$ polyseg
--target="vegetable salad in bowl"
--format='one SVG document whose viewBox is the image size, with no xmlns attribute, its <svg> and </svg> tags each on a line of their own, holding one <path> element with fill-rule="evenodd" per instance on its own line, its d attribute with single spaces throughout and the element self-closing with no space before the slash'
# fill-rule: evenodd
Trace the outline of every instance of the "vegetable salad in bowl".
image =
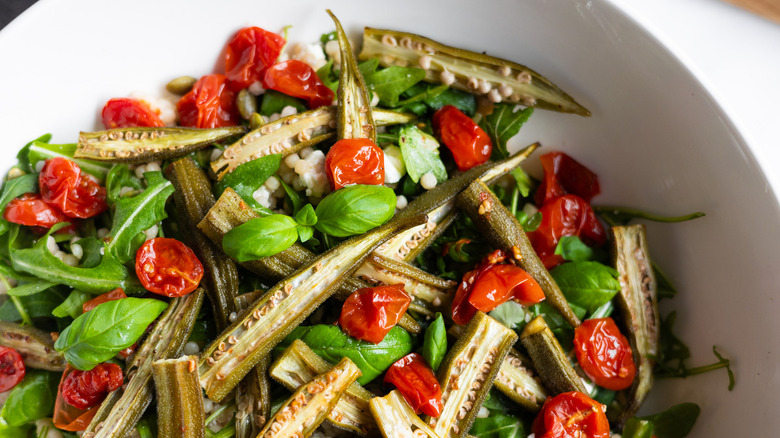
<svg viewBox="0 0 780 438">
<path fill-rule="evenodd" d="M 662 318 L 656 303 L 676 291 L 650 258 L 645 227 L 632 219 L 675 222 L 702 216 L 663 217 L 630 208 L 593 204 L 601 190 L 597 174 L 563 150 L 538 155 L 543 173 L 536 179 L 520 166 L 542 145 L 534 143 L 512 154 L 506 145 L 536 110 L 559 111 L 562 117 L 587 117 L 591 113 L 545 77 L 521 64 L 457 48 L 408 32 L 367 28 L 357 52 L 332 13 L 336 29 L 313 44 L 288 44 L 287 35 L 252 26 L 237 30 L 221 53 L 219 71 L 196 78 L 182 75 L 166 84 L 175 101 L 138 95 L 108 99 L 100 110 L 104 130 L 80 133 L 76 144 L 54 144 L 46 134 L 23 147 L 2 188 L 0 281 L 6 291 L 0 304 L 0 436 L 277 437 L 302 436 L 555 437 L 682 437 L 692 429 L 700 408 L 688 402 L 650 416 L 636 416 L 656 377 L 682 377 L 719 368 L 730 366 L 715 349 L 716 364 L 687 368 L 687 347 L 673 335 L 674 313 Z"/>
</svg>

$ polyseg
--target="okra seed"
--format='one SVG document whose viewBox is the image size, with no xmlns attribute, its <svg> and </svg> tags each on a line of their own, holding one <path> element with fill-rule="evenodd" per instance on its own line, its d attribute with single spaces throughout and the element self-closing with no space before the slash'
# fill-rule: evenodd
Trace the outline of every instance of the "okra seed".
<svg viewBox="0 0 780 438">
<path fill-rule="evenodd" d="M 478 91 L 483 94 L 487 94 L 492 88 L 492 87 L 489 82 L 483 80 L 479 80 L 478 85 Z"/>
<path fill-rule="evenodd" d="M 404 48 L 412 50 L 413 48 L 411 39 L 407 37 L 401 38 L 400 45 Z"/>
<path fill-rule="evenodd" d="M 445 85 L 450 85 L 455 82 L 455 76 L 453 73 L 446 70 L 443 70 L 440 74 L 440 78 L 441 82 Z"/>
<path fill-rule="evenodd" d="M 426 70 L 430 69 L 431 67 L 432 57 L 427 55 L 421 55 L 419 59 L 419 63 L 420 67 Z"/>
<path fill-rule="evenodd" d="M 396 38 L 391 35 L 387 34 L 386 34 L 381 38 L 382 43 L 391 47 L 397 47 L 398 43 L 396 39 Z"/>
<path fill-rule="evenodd" d="M 512 71 L 510 67 L 506 66 L 500 66 L 497 71 L 498 71 L 499 74 L 504 77 L 508 77 L 511 73 Z"/>
<path fill-rule="evenodd" d="M 522 83 L 530 83 L 532 79 L 530 73 L 526 72 L 520 72 L 517 77 L 517 80 Z"/>
<path fill-rule="evenodd" d="M 468 77 L 467 80 L 467 87 L 472 90 L 477 90 L 479 87 L 479 80 L 476 78 L 472 77 Z"/>
<path fill-rule="evenodd" d="M 491 102 L 498 103 L 502 101 L 502 97 L 497 89 L 491 89 L 488 93 L 488 98 L 489 98 Z"/>
</svg>

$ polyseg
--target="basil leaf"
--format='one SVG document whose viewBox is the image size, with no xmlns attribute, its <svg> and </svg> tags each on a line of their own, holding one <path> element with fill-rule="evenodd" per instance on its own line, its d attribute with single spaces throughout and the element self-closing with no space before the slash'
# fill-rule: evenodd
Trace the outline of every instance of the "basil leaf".
<svg viewBox="0 0 780 438">
<path fill-rule="evenodd" d="M 314 209 L 311 204 L 307 204 L 295 214 L 295 220 L 299 225 L 308 226 L 310 227 L 315 225 L 318 220 Z"/>
<path fill-rule="evenodd" d="M 584 308 L 592 312 L 610 300 L 620 289 L 620 284 L 617 279 L 619 274 L 615 269 L 592 261 L 584 261 L 582 262 L 573 262 L 561 264 L 550 271 L 553 278 L 559 286 L 567 300 L 571 303 Z"/>
<path fill-rule="evenodd" d="M 30 274 L 57 284 L 63 284 L 86 292 L 97 293 L 115 289 L 119 287 L 125 288 L 125 281 L 128 274 L 126 268 L 107 251 L 99 265 L 91 268 L 74 267 L 67 265 L 49 251 L 46 245 L 47 237 L 58 228 L 53 227 L 30 248 L 24 249 L 16 249 L 14 243 L 19 235 L 19 227 L 15 225 L 11 227 L 9 236 L 10 256 L 13 268 L 19 271 Z"/>
<path fill-rule="evenodd" d="M 363 77 L 375 72 L 379 66 L 379 58 L 371 58 L 366 60 L 359 63 L 358 65 L 358 69 L 360 73 Z"/>
<path fill-rule="evenodd" d="M 331 59 L 316 72 L 318 76 L 323 83 L 325 85 L 336 93 L 338 88 L 339 78 L 333 70 L 333 60 Z"/>
<path fill-rule="evenodd" d="M 590 261 L 594 259 L 594 250 L 585 244 L 576 236 L 564 236 L 560 238 L 554 253 L 557 255 L 561 255 L 566 261 Z"/>
<path fill-rule="evenodd" d="M 121 264 L 133 259 L 136 252 L 145 240 L 144 231 L 166 218 L 165 205 L 168 198 L 175 190 L 171 182 L 164 178 L 159 170 L 144 174 L 148 187 L 140 194 L 130 197 L 123 197 L 116 201 L 112 227 L 107 237 L 106 252 L 112 254 Z"/>
<path fill-rule="evenodd" d="M 622 438 L 652 438 L 654 434 L 654 427 L 652 422 L 634 417 L 626 421 L 622 433 Z"/>
<path fill-rule="evenodd" d="M 308 226 L 299 226 L 297 229 L 298 236 L 300 240 L 302 243 L 306 242 L 312 238 L 313 236 L 314 229 L 312 227 Z"/>
<path fill-rule="evenodd" d="M 397 106 L 400 94 L 405 91 L 423 79 L 426 74 L 424 69 L 417 68 L 394 66 L 389 67 L 363 75 L 368 89 L 379 96 L 380 101 L 391 107 Z"/>
<path fill-rule="evenodd" d="M 33 425 L 28 425 L 20 427 L 16 427 L 10 426 L 4 424 L 0 420 L 0 438 L 29 438 L 32 431 L 34 427 Z"/>
<path fill-rule="evenodd" d="M 143 334 L 146 329 L 169 305 L 165 302 L 154 299 L 143 299 L 130 297 L 102 303 L 90 311 L 79 316 L 60 335 L 55 344 L 55 349 L 63 353 L 68 362 L 76 368 L 82 370 L 88 370 L 114 356 L 120 351 L 132 345 Z"/>
<path fill-rule="evenodd" d="M 277 171 L 281 162 L 282 154 L 272 154 L 241 164 L 232 172 L 228 174 L 220 181 L 215 184 L 214 189 L 215 195 L 218 199 L 227 187 L 231 188 L 254 210 L 262 215 L 269 215 L 274 213 L 270 209 L 262 205 L 254 199 L 253 193 L 261 187 L 265 183 L 267 179 Z"/>
<path fill-rule="evenodd" d="M 489 312 L 489 315 L 510 329 L 517 330 L 525 326 L 526 320 L 526 311 L 524 307 L 515 301 L 510 300 L 500 305 L 493 310 Z"/>
<path fill-rule="evenodd" d="M 53 411 L 59 378 L 57 374 L 49 372 L 28 369 L 27 373 L 22 381 L 11 391 L 0 412 L 0 421 L 9 426 L 21 426 L 51 415 Z"/>
<path fill-rule="evenodd" d="M 73 290 L 67 298 L 58 306 L 52 310 L 52 315 L 61 318 L 70 317 L 76 319 L 82 312 L 83 308 L 83 304 L 92 298 L 90 294 L 76 290 Z"/>
<path fill-rule="evenodd" d="M 654 435 L 658 438 L 682 438 L 688 435 L 692 429 L 700 413 L 700 407 L 693 403 L 682 403 L 671 407 L 665 411 L 657 414 L 638 418 L 644 420 L 652 422 L 654 427 Z"/>
<path fill-rule="evenodd" d="M 279 214 L 252 219 L 234 228 L 224 235 L 222 245 L 226 254 L 240 262 L 244 262 L 274 255 L 290 247 L 298 239 L 297 224 L 294 219 L 288 216 Z"/>
<path fill-rule="evenodd" d="M 428 327 L 424 335 L 424 340 L 422 348 L 422 354 L 428 365 L 432 368 L 434 372 L 438 369 L 447 351 L 447 336 L 443 316 L 439 313 L 432 323 Z"/>
<path fill-rule="evenodd" d="M 518 221 L 523 227 L 524 231 L 529 232 L 535 231 L 539 226 L 541 224 L 542 216 L 541 212 L 537 212 L 530 216 L 524 211 L 519 211 L 515 214 Z"/>
<path fill-rule="evenodd" d="M 399 133 L 399 145 L 407 172 L 410 177 L 416 184 L 424 174 L 430 172 L 437 178 L 437 183 L 441 183 L 447 180 L 448 176 L 444 165 L 439 155 L 439 144 L 435 138 L 425 133 L 413 125 L 409 125 L 402 128 Z"/>
<path fill-rule="evenodd" d="M 281 113 L 284 108 L 288 106 L 295 107 L 299 113 L 308 110 L 303 100 L 288 95 L 274 90 L 269 89 L 264 92 L 259 111 L 259 114 L 268 117 L 272 115 Z"/>
<path fill-rule="evenodd" d="M 346 237 L 364 233 L 388 221 L 395 214 L 396 196 L 392 189 L 383 186 L 369 185 L 352 185 L 331 193 L 320 202 L 315 210 L 318 221 L 314 228 L 324 233 L 336 237 Z"/>
<path fill-rule="evenodd" d="M 484 418 L 476 418 L 469 433 L 474 436 L 480 438 L 525 438 L 527 435 L 524 430 L 522 423 L 518 418 L 511 416 L 497 413 Z"/>
<path fill-rule="evenodd" d="M 141 179 L 137 178 L 134 172 L 130 170 L 129 166 L 125 164 L 117 164 L 107 173 L 106 180 L 107 198 L 109 203 L 113 205 L 118 200 L 121 198 L 120 193 L 123 187 L 130 187 L 138 191 L 144 187 Z"/>
<path fill-rule="evenodd" d="M 344 334 L 338 326 L 330 325 L 317 325 L 313 326 L 300 326 L 293 330 L 282 342 L 278 348 L 282 349 L 287 347 L 294 339 L 299 339 L 306 343 L 313 351 L 329 362 L 335 364 L 344 357 L 350 358 L 362 371 L 362 376 L 357 380 L 360 384 L 364 385 L 379 376 L 396 361 L 412 351 L 412 338 L 410 334 L 400 327 L 393 327 L 379 344 L 375 344 L 365 341 L 359 340 Z"/>
<path fill-rule="evenodd" d="M 493 112 L 482 120 L 480 125 L 490 137 L 493 142 L 493 148 L 492 157 L 500 159 L 508 157 L 507 142 L 511 138 L 517 134 L 522 126 L 533 113 L 533 108 L 529 107 L 518 111 L 514 111 L 516 104 L 499 103 L 495 104 Z"/>
<path fill-rule="evenodd" d="M 436 85 L 420 82 L 415 85 L 404 92 L 402 96 L 407 98 L 397 104 L 400 106 L 396 109 L 403 112 L 410 112 L 421 115 L 431 110 L 435 111 L 447 105 L 452 105 L 471 117 L 476 113 L 476 97 L 471 94 L 450 88 L 445 85 Z"/>
<path fill-rule="evenodd" d="M 541 315 L 563 347 L 567 352 L 573 345 L 573 339 L 574 331 L 565 318 L 563 318 L 557 310 L 550 305 L 547 301 L 543 301 L 528 308 L 533 317 Z M 583 319 L 588 312 L 581 307 L 568 303 L 571 309 L 579 319 Z"/>
<path fill-rule="evenodd" d="M 294 214 L 297 214 L 304 205 L 304 201 L 300 194 L 291 187 L 286 183 L 280 179 L 279 181 L 292 205 Z"/>
</svg>

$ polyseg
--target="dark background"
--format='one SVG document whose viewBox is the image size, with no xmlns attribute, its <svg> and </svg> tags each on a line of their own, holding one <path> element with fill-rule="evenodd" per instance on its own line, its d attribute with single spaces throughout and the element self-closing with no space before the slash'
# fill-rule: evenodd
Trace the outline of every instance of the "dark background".
<svg viewBox="0 0 780 438">
<path fill-rule="evenodd" d="M 34 4 L 36 0 L 0 0 L 0 29 L 4 28 L 9 23 L 20 14 L 33 4 Z"/>
</svg>

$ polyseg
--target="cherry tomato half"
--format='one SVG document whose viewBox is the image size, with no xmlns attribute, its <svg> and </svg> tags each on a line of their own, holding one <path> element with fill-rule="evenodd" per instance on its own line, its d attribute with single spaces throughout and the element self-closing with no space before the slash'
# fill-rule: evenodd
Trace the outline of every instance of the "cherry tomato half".
<svg viewBox="0 0 780 438">
<path fill-rule="evenodd" d="M 99 408 L 98 404 L 87 410 L 79 409 L 65 402 L 62 392 L 63 382 L 75 369 L 69 364 L 67 364 L 59 383 L 52 421 L 53 419 L 54 426 L 60 429 L 74 432 L 86 430 Z"/>
<path fill-rule="evenodd" d="M 333 190 L 337 190 L 346 186 L 358 184 L 377 185 L 384 185 L 384 152 L 369 139 L 365 138 L 341 139 L 331 147 L 326 156 L 325 163 L 326 173 Z"/>
<path fill-rule="evenodd" d="M 292 59 L 287 61 L 281 62 L 270 67 L 265 71 L 263 85 L 267 89 L 272 89 L 294 97 L 306 100 L 309 108 L 312 109 L 327 105 L 331 105 L 335 96 L 332 90 L 325 85 L 320 79 L 312 67 L 301 61 Z"/>
<path fill-rule="evenodd" d="M 26 369 L 21 356 L 19 352 L 12 348 L 3 346 L 0 346 L 0 392 L 4 392 L 14 387 L 23 380 L 26 373 Z"/>
<path fill-rule="evenodd" d="M 570 194 L 558 197 L 547 203 L 539 210 L 543 216 L 538 229 L 527 234 L 535 250 L 545 265 L 549 269 L 563 262 L 563 257 L 554 254 L 558 242 L 562 236 L 577 236 L 588 246 L 602 246 L 606 241 L 606 232 L 588 203 L 578 196 Z"/>
<path fill-rule="evenodd" d="M 113 363 L 102 363 L 87 371 L 74 370 L 64 378 L 61 384 L 61 391 L 64 401 L 70 405 L 82 410 L 90 408 L 100 403 L 105 398 L 108 393 L 117 389 L 123 384 L 123 373 L 120 367 Z"/>
<path fill-rule="evenodd" d="M 104 106 L 102 112 L 102 117 L 103 123 L 106 129 L 134 127 L 163 127 L 164 125 L 158 114 L 151 109 L 147 104 L 137 99 L 129 98 L 111 98 Z"/>
<path fill-rule="evenodd" d="M 417 414 L 423 413 L 432 417 L 439 417 L 443 408 L 442 401 L 442 392 L 438 381 L 432 370 L 421 355 L 414 353 L 410 353 L 397 361 L 389 368 L 384 377 L 384 382 L 394 385 Z"/>
<path fill-rule="evenodd" d="M 630 387 L 636 374 L 636 370 L 631 347 L 626 337 L 621 334 L 617 326 L 611 317 L 596 319 L 588 319 L 576 328 L 574 341 L 576 357 L 581 367 L 588 377 L 598 385 L 608 389 L 617 391 Z"/>
<path fill-rule="evenodd" d="M 39 175 L 40 192 L 42 200 L 48 204 L 56 207 L 69 217 L 78 218 L 87 218 L 95 216 L 108 209 L 108 205 L 106 201 L 106 189 L 98 184 L 94 178 L 82 172 L 78 164 L 63 157 L 56 157 L 46 161 Z"/>
<path fill-rule="evenodd" d="M 179 297 L 194 291 L 198 286 L 203 276 L 203 266 L 193 251 L 187 246 L 176 239 L 159 237 L 147 241 L 137 250 L 135 267 L 137 276 L 146 290 L 161 295 L 172 297 Z"/>
<path fill-rule="evenodd" d="M 235 91 L 249 87 L 252 83 L 261 81 L 265 70 L 276 62 L 286 42 L 283 37 L 275 33 L 267 31 L 258 27 L 250 27 L 239 30 L 225 48 L 225 65 L 226 75 L 230 88 Z"/>
<path fill-rule="evenodd" d="M 124 292 L 120 287 L 109 292 L 102 294 L 83 303 L 82 308 L 83 314 L 91 310 L 99 305 L 106 302 L 120 299 L 127 298 L 126 294 Z"/>
<path fill-rule="evenodd" d="M 220 74 L 210 74 L 200 78 L 189 92 L 180 99 L 177 104 L 181 125 L 186 127 L 207 128 L 212 128 L 236 125 L 239 117 L 235 102 L 235 94 L 227 86 L 227 80 L 225 76 Z"/>
<path fill-rule="evenodd" d="M 18 198 L 11 200 L 6 207 L 4 211 L 3 218 L 10 222 L 30 226 L 37 226 L 49 228 L 60 222 L 65 222 L 70 221 L 68 217 L 58 209 L 44 202 L 39 194 L 33 193 L 27 193 Z"/>
<path fill-rule="evenodd" d="M 437 111 L 433 117 L 433 124 L 434 128 L 447 148 L 451 151 L 457 166 L 459 170 L 463 171 L 485 162 L 490 158 L 493 146 L 490 137 L 468 116 L 452 105 L 446 105 Z"/>
<path fill-rule="evenodd" d="M 580 392 L 567 392 L 547 399 L 535 420 L 532 428 L 536 438 L 610 438 L 609 425 L 605 412 L 606 407 Z"/>
<path fill-rule="evenodd" d="M 345 300 L 338 323 L 346 333 L 353 337 L 377 344 L 381 342 L 390 330 L 395 326 L 406 311 L 411 301 L 410 297 L 404 290 L 403 283 L 394 285 L 363 288 L 356 291 Z"/>
<path fill-rule="evenodd" d="M 544 172 L 544 177 L 535 195 L 535 204 L 541 206 L 559 196 L 567 194 L 574 194 L 579 196 L 589 203 L 594 196 L 600 193 L 600 188 L 598 177 L 590 170 L 563 152 L 550 152 L 540 157 Z"/>
</svg>

